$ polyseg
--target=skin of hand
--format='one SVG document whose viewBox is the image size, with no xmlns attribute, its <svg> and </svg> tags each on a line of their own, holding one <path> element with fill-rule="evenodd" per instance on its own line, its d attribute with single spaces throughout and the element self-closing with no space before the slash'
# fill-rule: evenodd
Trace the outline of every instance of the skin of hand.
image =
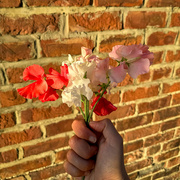
<svg viewBox="0 0 180 180">
<path fill-rule="evenodd" d="M 67 173 L 68 173 L 74 177 L 80 177 L 85 176 L 85 180 L 129 180 L 128 176 L 126 172 L 124 164 L 123 145 L 123 140 L 117 131 L 112 123 L 109 119 L 105 119 L 101 121 L 94 121 L 89 123 L 89 129 L 83 120 L 75 120 L 72 125 L 75 135 L 69 140 L 69 144 L 71 148 L 67 154 L 67 160 L 64 164 L 64 167 Z"/>
</svg>

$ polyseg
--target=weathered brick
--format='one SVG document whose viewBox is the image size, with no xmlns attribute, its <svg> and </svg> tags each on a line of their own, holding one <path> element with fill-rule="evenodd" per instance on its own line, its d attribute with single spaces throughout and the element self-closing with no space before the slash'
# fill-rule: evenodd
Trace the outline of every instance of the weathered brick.
<svg viewBox="0 0 180 180">
<path fill-rule="evenodd" d="M 152 96 L 157 96 L 159 92 L 159 86 L 153 86 L 149 87 L 140 87 L 135 90 L 128 90 L 123 93 L 122 102 L 132 101 L 135 100 L 145 98 L 154 97 Z"/>
<path fill-rule="evenodd" d="M 150 46 L 157 46 L 168 45 L 172 45 L 176 42 L 175 41 L 177 34 L 176 32 L 171 32 L 171 31 L 167 33 L 161 32 L 155 32 L 151 34 L 148 38 L 148 40 L 147 45 Z"/>
<path fill-rule="evenodd" d="M 50 107 L 46 108 L 44 107 L 40 108 L 36 108 L 28 109 L 24 111 L 21 112 L 21 115 L 22 123 L 34 122 L 47 119 L 52 118 L 58 117 L 70 114 L 72 113 L 72 109 L 70 108 L 65 104 L 61 104 L 60 106 L 56 107 Z"/>
<path fill-rule="evenodd" d="M 128 73 L 125 78 L 122 82 L 118 83 L 117 87 L 118 85 L 119 87 L 122 86 L 132 85 L 134 82 L 134 80 Z"/>
<path fill-rule="evenodd" d="M 175 157 L 175 158 L 169 160 L 167 165 L 168 168 L 174 167 L 172 167 L 180 164 L 180 157 Z M 178 176 L 179 178 L 180 176 Z M 180 175 L 180 174 L 179 174 Z"/>
<path fill-rule="evenodd" d="M 138 83 L 145 82 L 150 80 L 150 74 L 151 72 L 143 74 L 142 74 L 137 77 Z"/>
<path fill-rule="evenodd" d="M 125 164 L 136 161 L 137 160 L 142 158 L 143 156 L 143 152 L 138 150 L 136 151 L 135 151 L 129 154 L 124 156 L 124 162 Z"/>
<path fill-rule="evenodd" d="M 42 0 L 38 1 L 34 0 L 27 0 L 27 5 L 30 6 L 83 6 L 90 5 L 90 0 L 67 0 L 69 1 L 63 0 Z"/>
<path fill-rule="evenodd" d="M 116 6 L 120 7 L 118 6 L 125 7 L 140 6 L 143 4 L 143 0 L 110 0 L 112 1 L 104 0 L 95 0 L 94 3 L 95 6 Z"/>
<path fill-rule="evenodd" d="M 32 180 L 36 180 L 45 179 L 52 177 L 54 177 L 60 174 L 65 173 L 65 171 L 63 165 L 64 164 L 61 164 L 59 165 L 48 167 L 42 170 L 33 172 L 30 173 L 30 176 Z"/>
<path fill-rule="evenodd" d="M 169 84 L 165 83 L 163 85 L 163 93 L 169 93 L 173 92 L 178 91 L 180 90 L 180 82 L 176 82 L 178 83 Z"/>
<path fill-rule="evenodd" d="M 61 133 L 65 132 L 70 131 L 72 130 L 71 126 L 73 121 L 73 119 L 68 120 L 62 121 L 61 121 L 57 123 L 53 123 L 51 124 L 46 126 L 46 133 L 48 137 L 51 136 Z"/>
<path fill-rule="evenodd" d="M 125 23 L 125 28 L 136 29 L 144 29 L 150 26 L 153 26 L 161 28 L 165 27 L 166 23 L 166 12 L 158 12 L 140 11 L 132 11 L 128 12 Z"/>
<path fill-rule="evenodd" d="M 166 152 L 154 157 L 154 159 L 158 161 L 159 162 L 166 160 L 170 158 L 178 155 L 179 151 L 179 149 L 174 149 L 176 150 L 171 150 L 167 152 Z"/>
<path fill-rule="evenodd" d="M 14 126 L 16 123 L 16 119 L 15 114 L 13 111 L 12 113 L 2 114 L 0 114 L 0 129 L 2 129 Z"/>
<path fill-rule="evenodd" d="M 169 62 L 167 63 L 171 62 L 180 61 L 180 50 L 176 50 L 175 52 L 173 51 L 167 51 L 166 62 Z"/>
<path fill-rule="evenodd" d="M 144 127 L 139 129 L 129 131 L 125 133 L 124 140 L 127 142 L 132 140 L 136 140 L 147 136 L 150 135 L 152 135 L 158 133 L 159 129 L 160 124 L 159 126 L 159 124 L 155 125 L 149 126 L 145 128 Z"/>
<path fill-rule="evenodd" d="M 154 101 L 148 102 L 146 102 L 138 104 L 138 107 L 139 111 L 137 112 L 141 113 L 151 111 L 162 108 L 169 106 L 170 106 L 171 96 L 166 96 L 168 97 L 161 98 Z"/>
<path fill-rule="evenodd" d="M 161 131 L 163 131 L 174 128 L 180 126 L 180 118 L 176 118 L 176 119 L 164 122 L 161 124 Z"/>
<path fill-rule="evenodd" d="M 0 60 L 8 61 L 10 62 L 23 60 L 32 59 L 34 56 L 35 55 L 34 46 L 32 42 L 24 41 L 20 41 L 18 42 L 4 43 L 0 44 Z"/>
<path fill-rule="evenodd" d="M 131 165 L 126 165 L 126 169 L 127 173 L 133 172 L 133 171 L 137 170 L 150 166 L 152 164 L 152 160 L 151 159 L 148 159 L 140 161 L 130 164 Z"/>
<path fill-rule="evenodd" d="M 180 138 L 173 140 L 167 142 L 163 144 L 163 150 L 168 151 L 166 150 L 172 149 L 176 147 L 179 147 L 180 145 Z"/>
<path fill-rule="evenodd" d="M 180 93 L 176 94 L 175 93 L 172 97 L 172 105 L 180 104 Z"/>
<path fill-rule="evenodd" d="M 144 125 L 148 124 L 152 121 L 153 117 L 153 116 L 152 112 L 151 114 L 145 115 L 140 116 L 131 118 L 116 122 L 116 129 L 119 131 L 124 131 L 124 130 L 133 128 Z"/>
<path fill-rule="evenodd" d="M 180 137 L 180 129 L 179 127 L 176 131 L 175 136 L 176 137 Z"/>
<path fill-rule="evenodd" d="M 29 155 L 34 155 L 38 154 L 52 150 L 54 150 L 68 145 L 68 142 L 69 138 L 67 137 L 60 137 L 62 138 L 58 138 L 51 140 L 50 140 L 43 142 L 33 145 L 23 147 L 24 153 L 24 157 L 31 156 Z"/>
<path fill-rule="evenodd" d="M 170 27 L 180 26 L 180 13 L 173 13 L 171 18 L 171 22 Z"/>
<path fill-rule="evenodd" d="M 143 140 L 137 140 L 137 141 L 130 143 L 125 144 L 124 147 L 124 153 L 126 153 L 139 149 L 143 147 Z"/>
<path fill-rule="evenodd" d="M 17 153 L 18 152 L 14 149 L 11 150 L 3 152 L 0 152 L 0 163 L 5 163 L 9 162 L 14 161 L 18 158 Z"/>
<path fill-rule="evenodd" d="M 20 163 L 10 167 L 5 167 L 7 168 L 0 169 L 0 178 L 2 179 L 23 174 L 31 170 L 37 169 L 43 167 L 47 166 L 51 164 L 51 159 L 48 155 L 47 157 L 36 159 L 31 161 L 23 162 L 25 163 Z"/>
<path fill-rule="evenodd" d="M 27 129 L 23 131 L 18 132 L 14 132 L 4 133 L 0 135 L 0 148 L 6 146 L 12 145 L 14 144 L 18 144 L 22 142 L 29 141 L 31 140 L 40 138 L 42 135 L 41 131 L 39 127 L 32 127 L 29 129 Z"/>
<path fill-rule="evenodd" d="M 95 119 L 96 120 L 101 120 L 107 118 L 111 119 L 111 120 L 120 118 L 125 117 L 127 117 L 133 115 L 135 112 L 135 106 L 134 104 L 130 104 L 132 105 L 122 106 L 117 108 L 117 110 L 106 116 L 97 116 L 96 114 Z"/>
<path fill-rule="evenodd" d="M 112 47 L 116 45 L 125 45 L 140 44 L 142 40 L 142 36 L 138 35 L 140 36 L 134 36 L 129 34 L 127 35 L 120 35 L 112 36 L 107 39 L 103 40 L 100 42 L 99 51 L 102 52 L 108 52 L 112 51 Z"/>
<path fill-rule="evenodd" d="M 5 8 L 18 7 L 21 5 L 21 0 L 15 0 L 11 1 L 7 0 L 1 0 L 0 3 L 0 8 Z"/>
<path fill-rule="evenodd" d="M 160 52 L 154 52 L 154 55 L 153 64 L 158 64 L 162 63 L 162 60 L 164 52 L 162 51 L 158 51 Z"/>
<path fill-rule="evenodd" d="M 1 21 L 0 22 L 0 30 L 2 33 L 3 34 L 7 34 L 16 35 L 21 34 L 19 35 L 38 33 L 43 33 L 47 31 L 54 31 L 59 30 L 58 26 L 59 16 L 58 14 L 53 15 L 49 15 L 42 14 L 38 15 L 33 15 L 28 17 L 20 17 L 12 18 L 4 16 L 0 16 Z"/>
<path fill-rule="evenodd" d="M 164 109 L 159 111 L 156 111 L 154 117 L 153 121 L 158 121 L 167 119 L 172 117 L 176 117 L 176 116 L 180 115 L 180 106 L 176 106 L 178 107 L 173 107 Z"/>
<path fill-rule="evenodd" d="M 19 95 L 17 91 L 16 90 L 13 90 L 9 91 L 4 91 L 6 92 L 0 91 L 0 103 L 1 107 L 8 107 L 17 105 L 22 104 L 24 104 L 26 101 L 26 99 Z"/>
<path fill-rule="evenodd" d="M 157 145 L 147 148 L 147 156 L 150 156 L 155 154 L 159 152 L 160 152 L 161 148 L 161 146 L 162 145 L 158 144 Z"/>
<path fill-rule="evenodd" d="M 176 76 L 179 76 L 180 78 L 180 69 L 179 67 L 176 71 Z"/>
<path fill-rule="evenodd" d="M 83 46 L 88 48 L 93 49 L 94 45 L 94 42 L 92 40 L 85 38 L 75 38 L 71 39 L 65 39 L 61 41 L 55 40 L 41 40 L 42 53 L 43 57 L 55 57 L 69 54 L 74 55 L 82 54 L 81 53 L 81 47 Z"/>
<path fill-rule="evenodd" d="M 122 28 L 122 24 L 120 21 L 120 12 L 98 12 L 96 13 L 88 13 L 80 14 L 82 13 L 76 14 L 70 14 L 69 17 L 69 28 L 71 32 L 83 32 L 96 31 L 115 30 L 119 30 Z M 105 22 L 107 23 L 104 23 Z"/>
<path fill-rule="evenodd" d="M 157 134 L 154 136 L 149 137 L 145 139 L 144 146 L 145 147 L 146 147 L 158 144 L 158 143 L 172 139 L 174 135 L 174 130 L 170 131 L 169 131 L 162 134 Z"/>
<path fill-rule="evenodd" d="M 55 162 L 58 163 L 62 162 L 67 159 L 66 158 L 66 157 L 68 150 L 63 150 L 61 151 L 60 151 L 56 153 L 56 157 Z"/>
<path fill-rule="evenodd" d="M 152 80 L 156 80 L 164 78 L 167 78 L 171 76 L 172 69 L 170 67 L 167 67 L 163 68 L 157 69 L 153 71 L 153 75 Z"/>
<path fill-rule="evenodd" d="M 27 179 L 23 176 L 17 176 L 19 177 L 11 178 L 11 180 L 25 180 Z"/>
<path fill-rule="evenodd" d="M 176 7 L 180 7 L 180 3 L 179 0 L 148 0 L 147 5 L 147 7 L 170 7 L 168 6 Z"/>
</svg>

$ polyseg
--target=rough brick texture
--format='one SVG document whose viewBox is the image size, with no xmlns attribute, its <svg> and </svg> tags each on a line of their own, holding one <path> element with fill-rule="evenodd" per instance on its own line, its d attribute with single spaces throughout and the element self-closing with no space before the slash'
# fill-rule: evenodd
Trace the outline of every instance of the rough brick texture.
<svg viewBox="0 0 180 180">
<path fill-rule="evenodd" d="M 180 3 L 179 0 L 148 0 L 147 7 L 167 7 L 171 6 L 174 7 L 180 7 Z"/>
<path fill-rule="evenodd" d="M 21 0 L 15 0 L 11 1 L 7 0 L 1 0 L 0 3 L 0 8 L 6 8 L 19 7 L 21 4 Z"/>
</svg>

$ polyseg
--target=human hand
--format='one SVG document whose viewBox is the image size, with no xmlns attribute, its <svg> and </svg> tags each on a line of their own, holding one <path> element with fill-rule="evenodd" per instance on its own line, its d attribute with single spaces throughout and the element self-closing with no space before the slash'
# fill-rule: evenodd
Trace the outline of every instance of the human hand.
<svg viewBox="0 0 180 180">
<path fill-rule="evenodd" d="M 80 120 L 75 120 L 72 125 L 72 127 L 76 135 L 71 138 L 69 142 L 71 149 L 67 154 L 67 160 L 64 164 L 65 170 L 71 175 L 75 177 L 80 177 L 85 176 L 85 180 L 129 180 L 124 166 L 123 143 L 122 137 L 119 134 L 109 119 L 106 119 L 101 121 L 94 121 L 89 123 L 89 129 L 86 125 L 84 121 Z"/>
</svg>

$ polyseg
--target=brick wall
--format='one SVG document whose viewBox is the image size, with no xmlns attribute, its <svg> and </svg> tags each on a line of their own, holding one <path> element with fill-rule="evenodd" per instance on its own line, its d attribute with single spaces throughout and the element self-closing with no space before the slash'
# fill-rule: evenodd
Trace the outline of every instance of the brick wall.
<svg viewBox="0 0 180 180">
<path fill-rule="evenodd" d="M 70 178 L 63 169 L 63 164 L 68 148 L 68 140 L 73 134 L 71 127 L 72 120 L 79 117 L 79 109 L 71 108 L 59 101 L 42 103 L 37 100 L 26 100 L 17 94 L 17 89 L 28 84 L 22 80 L 22 73 L 25 67 L 37 63 L 47 70 L 51 67 L 58 69 L 62 62 L 67 59 L 67 54 L 79 55 L 81 45 L 90 48 L 95 47 L 95 53 L 101 56 L 106 56 L 111 50 L 114 45 L 121 44 L 126 45 L 144 43 L 148 45 L 155 55 L 154 63 L 149 73 L 141 76 L 134 80 L 128 76 L 108 97 L 119 109 L 108 116 L 114 123 L 117 129 L 124 139 L 125 163 L 130 179 L 151 180 L 157 179 L 172 180 L 180 178 L 179 168 L 180 160 L 179 148 L 180 144 L 180 41 L 179 31 L 180 27 L 180 0 L 175 0 L 66 0 L 0 0 L 0 11 L 0 179 L 25 180 L 56 179 L 66 179 Z M 94 120 L 101 120 L 101 117 L 94 116 Z"/>
</svg>

